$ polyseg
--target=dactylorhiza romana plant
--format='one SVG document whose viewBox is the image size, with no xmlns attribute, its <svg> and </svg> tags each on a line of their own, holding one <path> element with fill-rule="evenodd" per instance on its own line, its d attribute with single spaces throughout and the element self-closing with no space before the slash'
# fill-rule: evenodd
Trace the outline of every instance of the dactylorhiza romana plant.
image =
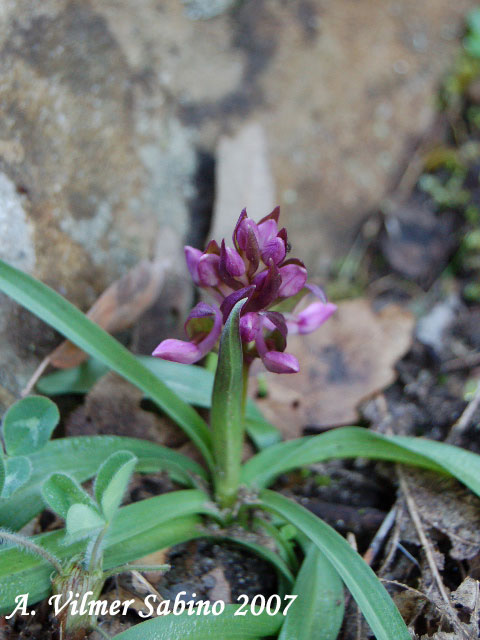
<svg viewBox="0 0 480 640">
<path fill-rule="evenodd" d="M 12 612 L 18 594 L 28 593 L 30 605 L 52 593 L 51 571 L 44 551 L 57 556 L 56 575 L 69 575 L 79 553 L 81 574 L 88 582 L 94 570 L 95 594 L 108 571 L 163 548 L 200 537 L 232 539 L 267 560 L 277 570 L 279 594 L 257 600 L 242 606 L 226 605 L 223 616 L 199 615 L 192 601 L 193 614 L 161 615 L 121 633 L 117 640 L 186 640 L 202 640 L 206 637 L 268 637 L 278 633 L 278 640 L 317 640 L 319 625 L 326 640 L 335 640 L 343 623 L 344 586 L 350 591 L 378 640 L 410 640 L 410 634 L 389 594 L 370 568 L 340 534 L 296 502 L 268 489 L 280 474 L 334 458 L 363 457 L 413 465 L 454 476 L 480 496 L 480 456 L 446 444 L 425 439 L 378 434 L 361 427 L 344 427 L 317 435 L 280 443 L 278 431 L 262 417 L 255 405 L 246 399 L 246 374 L 255 357 L 275 373 L 293 373 L 300 368 L 294 355 L 285 351 L 288 333 L 308 333 L 321 325 L 335 310 L 317 287 L 308 284 L 304 264 L 289 256 L 286 231 L 278 228 L 278 209 L 256 224 L 243 212 L 234 230 L 232 247 L 211 242 L 205 252 L 186 247 L 187 264 L 194 280 L 212 299 L 196 306 L 185 323 L 189 341 L 164 340 L 154 352 L 163 359 L 135 356 L 51 288 L 0 260 L 0 290 L 30 310 L 96 359 L 72 371 L 56 372 L 44 378 L 43 393 L 84 393 L 110 368 L 135 385 L 186 432 L 203 458 L 204 466 L 177 451 L 137 438 L 98 435 L 47 440 L 59 417 L 44 402 L 13 409 L 5 416 L 3 430 L 5 454 L 0 474 L 7 477 L 0 501 L 0 521 L 8 539 L 39 512 L 45 503 L 66 519 L 66 530 L 38 535 L 24 546 L 38 545 L 40 558 L 27 557 L 16 549 L 0 549 L 0 614 Z M 142 500 L 120 508 L 113 518 L 104 512 L 110 501 L 96 492 L 110 475 L 99 470 L 93 502 L 76 483 L 93 477 L 104 459 L 115 477 L 128 475 L 130 455 L 138 460 L 136 471 L 146 473 L 164 471 L 184 489 Z M 215 347 L 220 337 L 215 376 L 207 369 L 192 365 Z M 246 425 L 259 451 L 241 465 Z M 62 543 L 86 523 L 92 524 L 86 539 L 68 547 Z M 305 294 L 317 299 L 295 315 L 294 309 Z M 191 405 L 210 408 L 210 426 Z M 125 484 L 114 482 L 106 494 L 120 496 Z M 66 593 L 64 585 L 52 584 L 55 594 Z M 62 502 L 66 486 L 72 499 Z M 94 624 L 92 619 L 81 622 L 85 628 Z M 290 602 L 283 609 L 281 593 Z M 30 419 L 37 412 L 36 429 Z"/>
<path fill-rule="evenodd" d="M 202 301 L 194 307 L 186 320 L 185 329 L 189 342 L 169 338 L 159 344 L 152 355 L 163 359 L 186 364 L 195 363 L 215 347 L 234 308 L 239 307 L 239 333 L 243 358 L 242 377 L 232 385 L 232 371 L 228 371 L 230 362 L 221 363 L 227 370 L 217 377 L 212 399 L 211 421 L 215 459 L 214 476 L 217 502 L 223 507 L 233 507 L 238 493 L 244 437 L 244 426 L 249 366 L 258 356 L 269 371 L 279 374 L 291 374 L 299 371 L 299 363 L 295 356 L 285 352 L 288 333 L 309 333 L 320 327 L 336 310 L 336 306 L 326 301 L 324 294 L 318 287 L 307 283 L 307 269 L 299 259 L 287 256 L 289 249 L 286 228 L 278 229 L 279 207 L 255 224 L 243 209 L 233 232 L 233 248 L 226 245 L 223 239 L 220 245 L 214 240 L 210 241 L 204 252 L 189 246 L 185 247 L 187 265 L 195 284 L 207 292 L 213 300 L 213 305 Z M 292 311 L 304 296 L 313 293 L 318 299 L 296 315 Z M 238 414 L 230 424 L 225 419 L 225 410 Z"/>
</svg>

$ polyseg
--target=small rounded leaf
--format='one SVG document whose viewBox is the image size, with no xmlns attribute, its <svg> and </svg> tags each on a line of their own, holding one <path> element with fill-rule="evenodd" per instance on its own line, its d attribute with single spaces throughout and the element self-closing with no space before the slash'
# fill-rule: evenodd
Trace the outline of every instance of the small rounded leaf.
<svg viewBox="0 0 480 640">
<path fill-rule="evenodd" d="M 3 419 L 3 432 L 6 450 L 9 456 L 22 455 L 27 455 L 40 449 L 46 444 L 59 421 L 59 412 L 56 404 L 44 396 L 28 396 L 13 404 L 6 412 Z"/>
<path fill-rule="evenodd" d="M 73 478 L 63 473 L 54 473 L 44 483 L 42 489 L 43 498 L 50 508 L 66 520 L 69 509 L 75 504 L 81 504 L 95 508 L 95 504 L 91 498 Z"/>
<path fill-rule="evenodd" d="M 6 460 L 5 471 L 5 479 L 1 497 L 4 498 L 9 498 L 12 494 L 23 486 L 29 480 L 32 470 L 32 466 L 29 459 L 23 456 L 15 457 Z"/>
<path fill-rule="evenodd" d="M 108 522 L 113 517 L 120 504 L 133 472 L 137 459 L 133 454 L 127 451 L 118 451 L 110 456 L 99 469 L 95 483 L 94 493 L 98 504 L 101 508 L 105 518 Z"/>
<path fill-rule="evenodd" d="M 67 514 L 66 521 L 67 539 L 68 543 L 90 536 L 106 525 L 105 521 L 96 509 L 85 504 L 76 503 L 70 507 Z"/>
</svg>

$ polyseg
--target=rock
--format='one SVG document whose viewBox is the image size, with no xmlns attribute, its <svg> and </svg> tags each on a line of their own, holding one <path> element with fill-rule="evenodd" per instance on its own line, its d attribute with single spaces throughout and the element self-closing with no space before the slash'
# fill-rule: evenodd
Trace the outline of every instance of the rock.
<svg viewBox="0 0 480 640">
<path fill-rule="evenodd" d="M 233 6 L 236 0 L 182 0 L 186 7 L 186 15 L 193 19 L 207 19 L 215 17 L 226 11 Z"/>
<path fill-rule="evenodd" d="M 264 129 L 257 123 L 249 123 L 241 129 L 235 137 L 221 136 L 217 151 L 216 196 L 211 237 L 218 239 L 227 238 L 227 244 L 231 244 L 232 232 L 242 209 L 246 207 L 249 217 L 255 220 L 261 219 L 275 207 L 275 190 L 268 156 L 267 143 Z"/>
<path fill-rule="evenodd" d="M 189 227 L 190 201 L 194 196 L 197 157 L 190 131 L 177 119 L 145 57 L 135 67 L 95 3 L 86 1 L 48 0 L 42 2 L 7 0 L 2 5 L 0 33 L 2 83 L 0 89 L 0 257 L 46 282 L 85 311 L 108 285 L 143 258 L 171 256 L 183 269 L 182 246 Z M 42 324 L 2 297 L 0 311 L 0 404 L 8 404 L 22 388 L 40 360 L 59 340 L 53 331 L 45 331 Z"/>
</svg>

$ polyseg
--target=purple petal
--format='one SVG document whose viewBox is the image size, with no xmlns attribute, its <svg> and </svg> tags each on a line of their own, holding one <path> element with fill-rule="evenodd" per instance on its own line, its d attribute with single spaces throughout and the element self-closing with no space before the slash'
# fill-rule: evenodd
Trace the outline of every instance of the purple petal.
<svg viewBox="0 0 480 640">
<path fill-rule="evenodd" d="M 282 282 L 278 293 L 279 297 L 287 298 L 295 295 L 301 291 L 305 284 L 307 279 L 307 271 L 304 267 L 297 264 L 287 264 L 279 269 L 282 280 Z"/>
<path fill-rule="evenodd" d="M 236 236 L 237 241 L 240 249 L 247 252 L 247 246 L 249 239 L 250 233 L 252 233 L 258 245 L 258 228 L 256 223 L 252 219 L 245 217 L 239 224 Z"/>
<path fill-rule="evenodd" d="M 336 311 L 337 306 L 332 303 L 315 302 L 311 304 L 298 314 L 294 320 L 287 323 L 288 329 L 291 333 L 307 334 L 313 332 L 329 319 L 332 314 Z"/>
<path fill-rule="evenodd" d="M 222 303 L 220 309 L 223 315 L 223 320 L 225 323 L 232 309 L 238 301 L 244 298 L 250 299 L 255 290 L 255 286 L 251 285 L 235 291 L 225 298 Z"/>
<path fill-rule="evenodd" d="M 195 339 L 189 342 L 173 339 L 168 339 L 161 342 L 154 351 L 152 355 L 160 358 L 185 364 L 192 364 L 198 361 L 210 351 L 215 345 L 220 335 L 222 326 L 222 317 L 219 309 L 208 304 L 204 303 L 200 303 L 193 308 L 188 317 L 185 326 L 186 332 Z"/>
<path fill-rule="evenodd" d="M 244 288 L 244 283 L 241 282 L 235 279 L 228 269 L 228 254 L 227 249 L 225 244 L 225 240 L 222 240 L 220 252 L 219 273 L 222 282 L 235 291 L 235 290 L 239 290 Z"/>
<path fill-rule="evenodd" d="M 203 254 L 201 251 L 193 247 L 186 245 L 184 249 L 187 267 L 195 284 L 199 285 L 198 267 L 198 263 Z"/>
<path fill-rule="evenodd" d="M 258 242 L 257 233 L 255 229 L 251 225 L 247 228 L 247 232 L 245 248 L 245 255 L 249 263 L 247 274 L 250 278 L 257 270 L 260 262 L 260 250 Z"/>
<path fill-rule="evenodd" d="M 249 312 L 240 318 L 240 330 L 241 340 L 246 343 L 253 341 L 256 337 L 259 330 L 261 330 L 261 318 L 258 313 Z"/>
<path fill-rule="evenodd" d="M 248 305 L 248 311 L 261 311 L 271 305 L 277 298 L 282 281 L 278 267 L 274 263 L 273 261 L 270 261 L 268 269 L 265 276 L 261 275 L 253 281 L 256 285 L 256 294 Z"/>
<path fill-rule="evenodd" d="M 273 219 L 277 224 L 279 219 L 280 213 L 280 207 L 278 206 L 274 208 L 272 212 L 263 218 L 258 222 L 258 226 L 259 225 L 270 219 Z"/>
<path fill-rule="evenodd" d="M 199 286 L 206 287 L 215 287 L 220 283 L 219 268 L 220 257 L 212 252 L 207 254 L 203 254 L 197 264 L 198 282 Z"/>
<path fill-rule="evenodd" d="M 192 364 L 201 359 L 202 355 L 198 346 L 190 342 L 174 339 L 166 339 L 159 344 L 153 352 L 152 355 L 163 359 L 184 364 Z"/>
<path fill-rule="evenodd" d="M 261 358 L 266 368 L 271 372 L 280 374 L 297 373 L 300 369 L 298 361 L 296 357 L 290 354 L 277 351 L 269 351 Z"/>
<path fill-rule="evenodd" d="M 263 249 L 261 254 L 263 262 L 267 265 L 271 259 L 276 264 L 278 264 L 284 260 L 286 253 L 286 244 L 281 238 L 277 236 L 264 244 Z"/>
<path fill-rule="evenodd" d="M 242 223 L 247 217 L 247 213 L 245 208 L 244 208 L 241 213 L 234 229 L 232 237 L 234 245 L 234 246 L 237 250 L 239 249 L 238 234 L 239 229 Z"/>
<path fill-rule="evenodd" d="M 227 270 L 232 276 L 237 277 L 241 276 L 246 272 L 245 264 L 243 260 L 236 250 L 226 246 L 226 266 Z"/>
<path fill-rule="evenodd" d="M 258 235 L 258 240 L 261 251 L 265 245 L 265 244 L 272 240 L 277 236 L 278 230 L 278 226 L 275 220 L 269 219 L 264 222 L 257 225 Z"/>
<path fill-rule="evenodd" d="M 261 315 L 267 318 L 274 327 L 278 330 L 286 341 L 288 331 L 286 322 L 284 317 L 282 313 L 274 311 L 268 311 Z"/>
<path fill-rule="evenodd" d="M 327 303 L 327 298 L 325 293 L 322 288 L 317 285 L 309 283 L 305 285 L 307 289 L 317 297 L 324 303 Z"/>
</svg>

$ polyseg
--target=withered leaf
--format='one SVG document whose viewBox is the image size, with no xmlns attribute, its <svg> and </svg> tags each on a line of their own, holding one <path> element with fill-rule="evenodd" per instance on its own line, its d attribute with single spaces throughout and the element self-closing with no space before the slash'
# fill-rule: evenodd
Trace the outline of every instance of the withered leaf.
<svg viewBox="0 0 480 640">
<path fill-rule="evenodd" d="M 288 337 L 288 351 L 294 354 L 300 362 L 300 372 L 290 376 L 267 373 L 268 397 L 258 403 L 267 418 L 280 428 L 287 439 L 298 437 L 306 426 L 322 429 L 326 427 L 355 424 L 358 419 L 357 406 L 368 398 L 393 382 L 395 378 L 394 364 L 407 351 L 411 344 L 414 321 L 412 314 L 399 306 L 389 305 L 376 314 L 367 299 L 357 299 L 339 303 L 337 312 L 319 329 L 310 335 Z"/>
</svg>

